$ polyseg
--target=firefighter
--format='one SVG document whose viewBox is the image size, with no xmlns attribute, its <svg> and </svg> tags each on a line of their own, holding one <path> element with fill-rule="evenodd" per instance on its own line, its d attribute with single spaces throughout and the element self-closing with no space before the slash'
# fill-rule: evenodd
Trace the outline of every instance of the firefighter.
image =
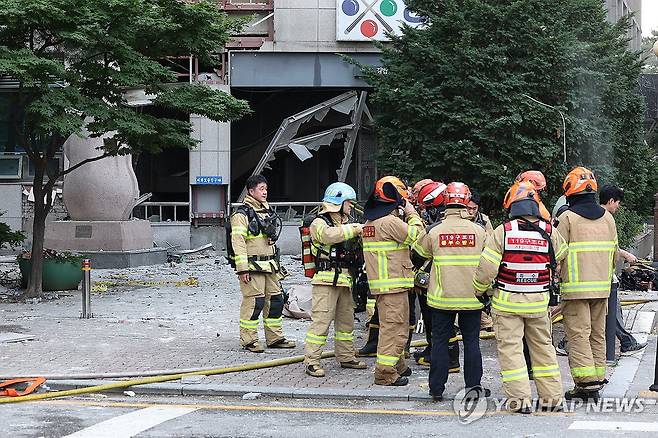
<svg viewBox="0 0 658 438">
<path fill-rule="evenodd" d="M 493 234 L 493 227 L 491 221 L 487 215 L 483 213 L 480 208 L 481 201 L 480 194 L 471 189 L 471 200 L 468 205 L 467 209 L 474 222 L 483 227 L 488 235 Z M 493 332 L 493 320 L 490 314 L 490 309 L 486 306 L 481 313 L 481 322 L 480 320 L 481 331 L 488 332 Z"/>
<path fill-rule="evenodd" d="M 532 412 L 528 365 L 524 357 L 524 337 L 532 360 L 532 370 L 539 398 L 538 408 L 544 410 L 559 410 L 562 403 L 562 384 L 556 355 L 552 344 L 551 325 L 548 309 L 550 289 L 554 286 L 554 276 L 558 261 L 566 256 L 567 246 L 560 234 L 547 222 L 542 219 L 533 185 L 526 181 L 515 183 L 506 194 L 504 206 L 509 212 L 509 220 L 499 226 L 488 239 L 480 259 L 473 283 L 477 295 L 482 297 L 495 281 L 492 304 L 499 361 L 508 410 L 519 413 L 528 414 Z"/>
<path fill-rule="evenodd" d="M 247 195 L 242 206 L 237 208 L 230 218 L 231 230 L 231 245 L 237 273 L 243 298 L 240 309 L 240 340 L 243 348 L 253 353 L 261 353 L 265 350 L 258 340 L 257 330 L 261 313 L 264 317 L 264 326 L 266 343 L 269 348 L 295 348 L 295 343 L 285 339 L 282 328 L 282 314 L 284 302 L 280 281 L 283 276 L 279 260 L 279 252 L 275 243 L 280 232 L 281 220 L 267 203 L 267 180 L 261 175 L 252 175 L 247 180 Z"/>
<path fill-rule="evenodd" d="M 376 309 L 374 296 L 368 298 L 366 306 L 367 316 L 368 337 L 365 345 L 357 351 L 357 356 L 364 357 L 372 357 L 376 356 L 377 348 L 377 342 L 379 334 L 379 314 Z M 409 293 L 409 334 L 407 342 L 405 346 L 405 358 L 408 358 L 413 334 L 416 324 L 415 305 L 416 295 L 413 289 Z M 409 200 L 423 215 L 424 211 L 419 206 L 418 199 L 418 195 L 421 189 L 427 185 L 434 182 L 430 179 L 422 179 L 413 186 L 409 191 Z M 421 217 L 421 221 L 426 222 L 426 218 Z"/>
<path fill-rule="evenodd" d="M 607 305 L 614 269 L 614 262 L 618 247 L 616 225 L 613 216 L 596 202 L 597 181 L 592 171 L 583 167 L 576 167 L 565 177 L 563 188 L 569 207 L 559 218 L 558 229 L 568 244 L 568 256 L 561 262 L 561 291 L 565 329 L 569 346 L 569 364 L 575 387 L 565 393 L 565 399 L 598 400 L 600 390 L 606 382 L 606 353 L 605 330 Z"/>
<path fill-rule="evenodd" d="M 356 191 L 350 186 L 340 181 L 327 186 L 318 217 L 310 224 L 311 250 L 315 257 L 316 272 L 312 280 L 312 320 L 306 336 L 305 347 L 306 374 L 316 377 L 325 377 L 325 371 L 320 365 L 322 348 L 325 344 L 330 325 L 334 320 L 334 334 L 335 356 L 342 368 L 365 369 L 367 364 L 356 360 L 353 341 L 354 333 L 354 305 L 351 289 L 353 282 L 352 272 L 358 268 L 357 249 L 353 243 L 362 233 L 362 224 L 348 222 L 353 202 L 356 202 Z"/>
<path fill-rule="evenodd" d="M 444 219 L 440 224 L 434 227 L 412 246 L 420 256 L 433 259 L 427 296 L 427 303 L 432 309 L 432 342 L 429 381 L 430 394 L 435 401 L 442 400 L 449 369 L 448 344 L 452 334 L 456 316 L 459 314 L 459 326 L 462 334 L 464 347 L 464 378 L 468 393 L 489 396 L 490 392 L 481 387 L 482 363 L 479 342 L 481 304 L 473 293 L 472 280 L 484 243 L 486 234 L 484 229 L 472 221 L 467 209 L 471 196 L 468 186 L 459 182 L 451 182 L 445 190 L 446 208 Z"/>
<path fill-rule="evenodd" d="M 413 251 L 412 260 L 417 271 L 414 291 L 418 298 L 424 325 L 425 334 L 428 345 L 424 349 L 414 352 L 414 358 L 420 366 L 430 367 L 431 362 L 431 336 L 432 332 L 431 309 L 427 304 L 427 289 L 433 260 L 423 258 Z M 419 234 L 418 241 L 436 226 L 442 222 L 445 209 L 445 193 L 446 185 L 439 182 L 433 182 L 426 185 L 419 191 L 417 203 L 427 227 Z M 459 346 L 455 331 L 449 341 L 448 351 L 449 355 L 449 373 L 460 373 Z"/>
<path fill-rule="evenodd" d="M 529 182 L 535 188 L 535 199 L 538 204 L 540 213 L 540 218 L 546 222 L 551 223 L 551 216 L 541 199 L 540 193 L 545 190 L 547 185 L 545 177 L 541 171 L 533 170 L 527 170 L 517 175 L 516 182 Z M 530 380 L 534 379 L 532 371 L 532 367 L 529 350 L 525 337 L 523 340 L 523 351 Z"/>
<path fill-rule="evenodd" d="M 408 192 L 405 185 L 397 178 L 388 176 L 378 180 L 364 208 L 364 218 L 367 220 L 363 229 L 363 246 L 366 269 L 371 294 L 375 297 L 380 326 L 377 347 L 377 355 L 374 377 L 375 385 L 402 386 L 407 384 L 411 369 L 405 364 L 404 350 L 409 334 L 409 302 L 408 293 L 415 283 L 409 248 L 415 241 L 422 226 L 421 219 L 413 206 L 408 200 Z"/>
</svg>

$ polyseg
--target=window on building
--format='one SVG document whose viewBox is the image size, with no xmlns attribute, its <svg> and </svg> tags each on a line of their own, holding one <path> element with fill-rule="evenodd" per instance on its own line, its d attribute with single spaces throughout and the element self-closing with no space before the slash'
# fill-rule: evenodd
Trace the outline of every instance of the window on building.
<svg viewBox="0 0 658 438">
<path fill-rule="evenodd" d="M 13 126 L 17 112 L 16 109 L 16 93 L 8 92 L 0 92 L 0 153 L 11 153 L 22 152 L 22 149 L 17 146 L 16 137 Z"/>
</svg>

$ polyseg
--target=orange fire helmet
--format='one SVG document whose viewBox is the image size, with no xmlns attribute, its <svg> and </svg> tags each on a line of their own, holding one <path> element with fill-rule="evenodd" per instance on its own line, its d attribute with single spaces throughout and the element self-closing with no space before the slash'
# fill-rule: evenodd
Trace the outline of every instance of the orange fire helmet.
<svg viewBox="0 0 658 438">
<path fill-rule="evenodd" d="M 418 194 L 418 202 L 420 206 L 424 208 L 431 207 L 438 207 L 444 204 L 445 200 L 445 191 L 447 187 L 445 184 L 437 182 L 432 182 L 422 187 Z"/>
<path fill-rule="evenodd" d="M 592 171 L 584 167 L 577 167 L 568 173 L 564 180 L 563 185 L 564 194 L 568 196 L 591 193 L 595 193 L 598 189 L 598 185 L 595 177 Z"/>
<path fill-rule="evenodd" d="M 376 197 L 381 200 L 389 202 L 395 202 L 396 200 L 386 195 L 384 191 L 384 185 L 388 183 L 392 184 L 399 193 L 401 198 L 405 199 L 409 199 L 409 194 L 406 185 L 398 178 L 394 176 L 384 176 L 376 182 L 374 192 Z"/>
<path fill-rule="evenodd" d="M 503 206 L 505 209 L 509 209 L 511 205 L 515 202 L 528 199 L 533 200 L 538 203 L 538 196 L 536 190 L 534 186 L 531 182 L 527 181 L 523 181 L 519 182 L 517 180 L 511 187 L 506 194 L 503 202 Z"/>
<path fill-rule="evenodd" d="M 459 182 L 451 182 L 447 187 L 445 191 L 446 205 L 460 205 L 466 207 L 471 199 L 471 193 L 469 188 L 466 184 Z"/>
<path fill-rule="evenodd" d="M 534 187 L 537 191 L 541 191 L 545 189 L 547 185 L 545 177 L 541 171 L 533 170 L 529 170 L 519 174 L 516 179 L 517 182 L 526 181 L 530 182 Z"/>
</svg>

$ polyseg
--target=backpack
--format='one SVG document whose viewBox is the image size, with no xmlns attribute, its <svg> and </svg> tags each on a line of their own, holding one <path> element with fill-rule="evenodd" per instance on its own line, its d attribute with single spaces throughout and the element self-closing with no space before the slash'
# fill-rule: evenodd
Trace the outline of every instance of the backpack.
<svg viewBox="0 0 658 438">
<path fill-rule="evenodd" d="M 245 205 L 239 205 L 230 216 L 228 221 L 225 222 L 226 244 L 227 256 L 229 264 L 233 269 L 236 269 L 235 254 L 231 239 L 232 230 L 231 221 L 231 217 L 237 213 L 241 213 L 247 216 L 248 222 L 251 222 L 252 219 L 256 214 L 253 208 L 251 208 Z"/>
<path fill-rule="evenodd" d="M 318 217 L 323 219 L 329 226 L 333 226 L 331 219 L 324 215 L 307 215 L 303 220 L 299 230 L 301 241 L 302 255 L 301 259 L 305 277 L 312 279 L 317 271 L 315 256 L 312 251 L 312 242 L 310 230 L 310 227 L 313 221 Z"/>
</svg>

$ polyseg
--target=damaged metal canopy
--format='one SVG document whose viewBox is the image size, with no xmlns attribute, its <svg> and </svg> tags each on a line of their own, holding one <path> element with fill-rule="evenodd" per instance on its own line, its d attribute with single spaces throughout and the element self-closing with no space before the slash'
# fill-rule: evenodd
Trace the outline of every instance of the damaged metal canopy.
<svg viewBox="0 0 658 438">
<path fill-rule="evenodd" d="M 361 120 L 364 113 L 371 119 L 370 114 L 365 104 L 367 93 L 363 92 L 349 91 L 289 117 L 283 121 L 251 175 L 261 173 L 265 168 L 269 168 L 268 163 L 275 160 L 275 153 L 284 150 L 292 151 L 302 162 L 312 157 L 311 151 L 317 151 L 320 147 L 329 145 L 338 137 L 345 136 L 344 157 L 340 167 L 337 171 L 338 181 L 345 181 L 351 162 L 355 143 L 361 124 Z M 305 123 L 311 120 L 316 120 L 320 122 L 326 117 L 330 109 L 350 116 L 350 123 L 345 125 L 300 137 L 297 137 L 300 127 Z M 242 202 L 246 195 L 246 187 L 239 197 L 237 202 Z"/>
</svg>

